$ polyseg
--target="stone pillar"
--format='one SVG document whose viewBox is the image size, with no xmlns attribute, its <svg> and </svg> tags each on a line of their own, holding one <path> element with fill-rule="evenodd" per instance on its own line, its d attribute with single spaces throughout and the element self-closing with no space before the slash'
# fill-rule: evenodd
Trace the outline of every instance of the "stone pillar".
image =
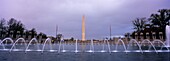
<svg viewBox="0 0 170 61">
<path fill-rule="evenodd" d="M 9 36 L 12 38 L 13 38 L 13 33 L 15 32 L 11 31 L 10 32 Z"/>
<path fill-rule="evenodd" d="M 163 33 L 161 32 L 159 32 L 159 37 L 162 41 L 163 39 Z"/>
<path fill-rule="evenodd" d="M 144 38 L 144 37 L 143 33 L 140 33 L 140 39 L 143 40 Z"/>
<path fill-rule="evenodd" d="M 34 38 L 38 37 L 36 35 L 37 33 L 35 31 L 33 38 Z"/>
<path fill-rule="evenodd" d="M 16 38 L 17 40 L 20 36 L 20 31 L 17 31 Z"/>
<path fill-rule="evenodd" d="M 25 39 L 26 39 L 26 33 L 23 33 L 22 37 Z"/>
<path fill-rule="evenodd" d="M 135 33 L 135 38 L 138 42 L 138 33 Z"/>
<path fill-rule="evenodd" d="M 28 40 L 31 40 L 32 33 L 30 32 L 29 31 Z"/>
<path fill-rule="evenodd" d="M 146 39 L 149 39 L 150 41 L 150 37 L 149 32 L 146 32 Z"/>
<path fill-rule="evenodd" d="M 128 43 L 128 36 L 126 32 L 125 37 L 125 43 Z"/>
<path fill-rule="evenodd" d="M 152 32 L 152 36 L 153 40 L 156 39 L 156 32 Z"/>
<path fill-rule="evenodd" d="M 40 35 L 39 38 L 39 43 L 41 43 L 42 39 L 42 35 Z"/>
<path fill-rule="evenodd" d="M 9 34 L 11 34 L 7 32 L 5 33 L 4 33 L 3 37 L 5 37 Z M 10 35 L 9 36 L 10 38 Z"/>
</svg>

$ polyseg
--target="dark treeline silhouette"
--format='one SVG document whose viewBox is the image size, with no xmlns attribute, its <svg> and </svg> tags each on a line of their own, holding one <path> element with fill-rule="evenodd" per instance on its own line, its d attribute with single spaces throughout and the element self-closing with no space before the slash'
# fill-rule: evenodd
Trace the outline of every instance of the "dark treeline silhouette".
<svg viewBox="0 0 170 61">
<path fill-rule="evenodd" d="M 158 13 L 151 14 L 149 18 L 148 19 L 144 18 L 138 18 L 132 21 L 132 22 L 134 26 L 135 31 L 132 33 L 132 37 L 134 38 L 141 39 L 142 36 L 144 39 L 145 39 L 149 37 L 149 39 L 153 39 L 154 37 L 152 36 L 155 36 L 156 39 L 161 39 L 160 35 L 161 37 L 162 35 L 162 39 L 165 39 L 166 38 L 165 31 L 166 25 L 169 25 L 170 17 L 170 9 L 162 9 L 158 10 Z M 139 37 L 136 37 L 137 36 Z"/>
<path fill-rule="evenodd" d="M 3 18 L 0 20 L 0 38 L 3 39 L 7 37 L 12 37 L 10 38 L 16 39 L 22 37 L 26 39 L 33 38 L 39 38 L 37 37 L 42 36 L 42 38 L 47 38 L 46 34 L 45 34 L 41 32 L 38 34 L 37 33 L 36 29 L 34 28 L 30 29 L 32 30 L 27 30 L 22 22 L 17 20 L 13 18 L 12 18 L 8 21 Z"/>
</svg>

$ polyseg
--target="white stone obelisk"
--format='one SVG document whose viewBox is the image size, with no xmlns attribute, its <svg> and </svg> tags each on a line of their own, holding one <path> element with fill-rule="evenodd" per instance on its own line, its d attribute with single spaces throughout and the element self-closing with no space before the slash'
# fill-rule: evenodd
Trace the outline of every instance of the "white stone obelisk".
<svg viewBox="0 0 170 61">
<path fill-rule="evenodd" d="M 82 41 L 83 41 L 87 40 L 85 38 L 85 16 L 83 14 L 82 19 Z"/>
</svg>

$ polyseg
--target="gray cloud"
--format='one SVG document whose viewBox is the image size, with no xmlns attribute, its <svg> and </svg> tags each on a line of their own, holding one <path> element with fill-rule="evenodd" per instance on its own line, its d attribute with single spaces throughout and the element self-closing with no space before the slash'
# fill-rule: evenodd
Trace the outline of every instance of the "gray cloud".
<svg viewBox="0 0 170 61">
<path fill-rule="evenodd" d="M 102 37 L 110 35 L 109 34 L 109 26 L 112 25 L 112 34 L 115 35 L 122 35 L 127 32 L 131 32 L 133 27 L 131 23 L 132 20 L 138 17 L 149 17 L 151 13 L 156 13 L 158 9 L 166 8 L 170 8 L 170 5 L 168 0 L 1 0 L 0 3 L 0 17 L 3 18 L 9 19 L 10 18 L 15 18 L 22 21 L 28 29 L 32 28 L 36 28 L 38 30 L 37 31 L 46 33 L 46 34 L 55 36 L 55 29 L 57 24 L 59 27 L 59 33 L 62 33 L 66 38 L 73 37 L 81 39 L 81 20 L 82 15 L 86 15 L 86 35 L 88 39 L 95 38 L 102 39 Z"/>
</svg>

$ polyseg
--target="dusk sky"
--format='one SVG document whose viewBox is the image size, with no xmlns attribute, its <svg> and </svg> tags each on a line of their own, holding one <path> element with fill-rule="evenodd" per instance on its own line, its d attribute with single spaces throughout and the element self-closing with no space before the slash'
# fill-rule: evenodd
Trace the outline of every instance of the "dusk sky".
<svg viewBox="0 0 170 61">
<path fill-rule="evenodd" d="M 25 26 L 28 29 L 35 28 L 39 32 L 37 33 L 42 32 L 48 35 L 55 36 L 56 32 L 56 26 L 57 24 L 59 28 L 58 33 L 59 33 L 63 34 L 65 38 L 69 38 L 72 37 L 76 38 L 81 39 L 81 26 L 82 16 L 85 15 L 86 29 L 86 35 L 87 39 L 101 39 L 104 37 L 109 36 L 109 27 L 111 24 L 112 28 L 112 35 L 123 35 L 128 32 L 132 32 L 133 30 L 132 20 L 136 18 L 144 17 L 148 18 L 152 13 L 156 13 L 160 9 L 170 9 L 170 0 L 0 0 L 0 18 L 4 18 L 7 20 L 11 19 L 9 18 L 14 18 L 21 21 Z"/>
</svg>

